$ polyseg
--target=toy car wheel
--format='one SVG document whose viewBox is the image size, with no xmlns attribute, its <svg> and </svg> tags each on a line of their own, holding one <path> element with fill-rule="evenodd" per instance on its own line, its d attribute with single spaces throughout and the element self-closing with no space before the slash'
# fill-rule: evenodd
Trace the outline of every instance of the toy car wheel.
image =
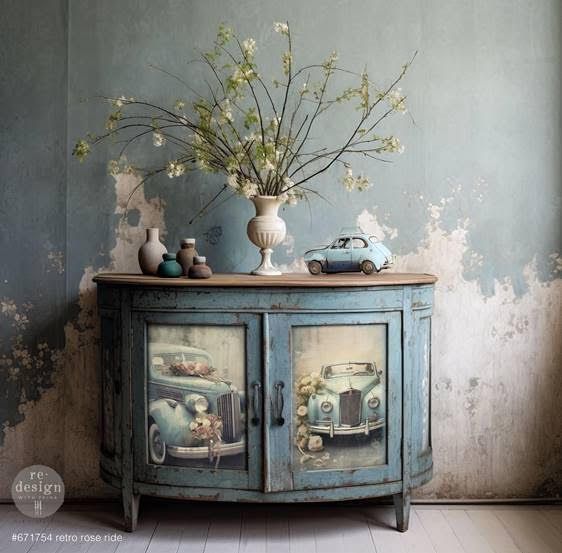
<svg viewBox="0 0 562 553">
<path fill-rule="evenodd" d="M 311 274 L 316 275 L 320 274 L 322 271 L 322 266 L 320 262 L 313 260 L 308 263 L 308 269 Z"/>
<path fill-rule="evenodd" d="M 373 273 L 375 269 L 375 266 L 373 262 L 368 260 L 364 260 L 361 265 L 361 269 L 363 273 L 368 275 Z"/>
<path fill-rule="evenodd" d="M 150 460 L 155 464 L 163 464 L 166 456 L 166 445 L 162 438 L 158 425 L 153 421 L 149 428 L 148 437 L 148 443 Z"/>
</svg>

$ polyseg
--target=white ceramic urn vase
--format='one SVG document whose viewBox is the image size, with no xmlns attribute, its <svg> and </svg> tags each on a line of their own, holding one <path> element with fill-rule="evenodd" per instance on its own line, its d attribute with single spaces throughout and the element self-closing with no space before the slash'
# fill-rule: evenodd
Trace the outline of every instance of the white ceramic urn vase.
<svg viewBox="0 0 562 553">
<path fill-rule="evenodd" d="M 146 242 L 141 247 L 138 252 L 138 257 L 139 265 L 143 274 L 153 275 L 157 275 L 158 266 L 162 261 L 162 257 L 164 253 L 167 253 L 167 249 L 159 240 L 159 228 L 146 228 Z"/>
<path fill-rule="evenodd" d="M 282 274 L 281 271 L 274 266 L 271 260 L 271 256 L 273 252 L 273 248 L 281 243 L 284 239 L 286 235 L 286 226 L 284 221 L 278 215 L 278 209 L 283 203 L 277 196 L 256 196 L 251 199 L 255 207 L 256 215 L 248 222 L 247 229 L 247 233 L 249 238 L 252 243 L 259 247 L 262 258 L 260 265 L 251 272 L 255 275 L 273 276 Z"/>
</svg>

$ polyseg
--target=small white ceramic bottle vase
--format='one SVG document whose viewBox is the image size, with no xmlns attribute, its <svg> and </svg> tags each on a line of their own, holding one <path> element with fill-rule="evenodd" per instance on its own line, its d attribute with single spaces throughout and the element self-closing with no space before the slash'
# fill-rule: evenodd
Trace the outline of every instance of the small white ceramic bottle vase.
<svg viewBox="0 0 562 553">
<path fill-rule="evenodd" d="M 158 266 L 162 261 L 162 257 L 164 253 L 167 253 L 167 249 L 159 240 L 159 228 L 146 228 L 146 242 L 141 247 L 138 252 L 138 257 L 139 265 L 143 274 L 153 275 L 157 275 Z"/>
<path fill-rule="evenodd" d="M 248 223 L 247 228 L 247 233 L 250 241 L 260 248 L 260 252 L 262 257 L 261 263 L 257 268 L 252 271 L 252 274 L 268 276 L 281 275 L 281 271 L 274 266 L 271 260 L 273 248 L 281 243 L 284 239 L 286 235 L 286 226 L 284 221 L 277 214 L 282 201 L 274 196 L 257 196 L 251 199 L 255 206 L 256 214 Z"/>
</svg>

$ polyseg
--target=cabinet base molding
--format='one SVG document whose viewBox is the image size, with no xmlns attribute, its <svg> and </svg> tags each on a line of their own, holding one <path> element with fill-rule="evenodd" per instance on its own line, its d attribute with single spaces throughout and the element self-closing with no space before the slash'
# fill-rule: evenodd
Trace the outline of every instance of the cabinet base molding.
<svg viewBox="0 0 562 553">
<path fill-rule="evenodd" d="M 294 503 L 337 502 L 372 499 L 382 497 L 392 497 L 396 511 L 397 529 L 402 532 L 407 531 L 410 513 L 411 495 L 403 493 L 401 481 L 381 484 L 366 485 L 343 488 L 326 488 L 267 493 L 254 490 L 202 488 L 164 485 L 139 482 L 133 482 L 134 493 L 130 494 L 123 491 L 120 478 L 102 469 L 99 473 L 105 482 L 114 487 L 122 490 L 125 527 L 126 531 L 132 532 L 136 529 L 139 510 L 140 496 L 145 496 L 194 501 L 198 500 L 224 502 L 257 503 Z M 432 466 L 424 472 L 413 476 L 412 483 L 413 488 L 421 486 L 430 481 L 432 477 Z"/>
</svg>

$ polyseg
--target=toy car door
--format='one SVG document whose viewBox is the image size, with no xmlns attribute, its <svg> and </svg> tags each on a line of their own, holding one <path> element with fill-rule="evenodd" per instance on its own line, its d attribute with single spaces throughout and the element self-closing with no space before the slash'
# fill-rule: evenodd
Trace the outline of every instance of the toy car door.
<svg viewBox="0 0 562 553">
<path fill-rule="evenodd" d="M 364 239 L 359 237 L 353 237 L 351 241 L 352 247 L 352 256 L 353 270 L 360 270 L 360 265 L 362 261 L 366 258 L 369 250 L 368 246 Z"/>
<path fill-rule="evenodd" d="M 348 238 L 340 238 L 335 241 L 328 251 L 326 257 L 326 263 L 328 272 L 352 271 L 352 253 L 351 240 Z"/>
</svg>

